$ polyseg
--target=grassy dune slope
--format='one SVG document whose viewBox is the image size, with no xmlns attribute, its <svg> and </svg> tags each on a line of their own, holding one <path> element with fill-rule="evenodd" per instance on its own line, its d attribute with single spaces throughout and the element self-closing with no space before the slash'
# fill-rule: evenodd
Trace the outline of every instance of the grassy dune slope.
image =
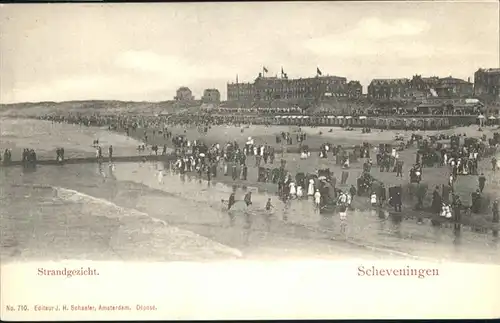
<svg viewBox="0 0 500 323">
<path fill-rule="evenodd" d="M 87 101 L 48 102 L 28 103 L 4 104 L 0 105 L 0 116 L 5 116 L 28 117 L 37 116 L 54 113 L 54 114 L 65 113 L 74 113 L 91 114 L 97 112 L 101 114 L 124 113 L 139 113 L 145 115 L 152 115 L 156 114 L 180 112 L 188 110 L 192 111 L 200 108 L 201 102 L 197 101 L 185 102 L 166 101 L 162 102 L 143 102 L 117 101 L 89 100 Z"/>
</svg>

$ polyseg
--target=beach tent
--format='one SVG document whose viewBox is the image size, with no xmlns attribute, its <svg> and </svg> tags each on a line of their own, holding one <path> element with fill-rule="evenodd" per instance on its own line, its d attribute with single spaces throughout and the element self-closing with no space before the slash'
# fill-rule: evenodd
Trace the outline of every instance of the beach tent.
<svg viewBox="0 0 500 323">
<path fill-rule="evenodd" d="M 337 116 L 337 119 L 343 119 L 345 117 L 341 116 Z"/>
<path fill-rule="evenodd" d="M 360 115 L 359 119 L 363 120 L 368 118 L 365 116 L 361 116 Z"/>
</svg>

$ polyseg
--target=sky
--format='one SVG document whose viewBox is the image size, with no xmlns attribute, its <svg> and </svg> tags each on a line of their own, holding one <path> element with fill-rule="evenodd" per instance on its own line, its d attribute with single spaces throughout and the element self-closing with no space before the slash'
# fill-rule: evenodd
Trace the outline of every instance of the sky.
<svg viewBox="0 0 500 323">
<path fill-rule="evenodd" d="M 350 80 L 359 80 L 365 88 L 373 78 L 401 78 L 415 75 L 468 78 L 480 67 L 491 68 L 499 67 L 499 3 L 495 0 L 469 2 L 298 2 L 206 3 L 80 4 L 0 4 L 0 103 L 81 100 L 102 100 L 159 101 L 172 100 L 178 87 L 187 85 L 198 99 L 206 88 L 218 88 L 225 100 L 227 82 L 235 82 L 237 74 L 240 82 L 252 82 L 265 65 L 271 75 L 279 75 L 282 66 L 289 78 L 313 77 L 317 67 L 325 74 L 343 76 Z"/>
</svg>

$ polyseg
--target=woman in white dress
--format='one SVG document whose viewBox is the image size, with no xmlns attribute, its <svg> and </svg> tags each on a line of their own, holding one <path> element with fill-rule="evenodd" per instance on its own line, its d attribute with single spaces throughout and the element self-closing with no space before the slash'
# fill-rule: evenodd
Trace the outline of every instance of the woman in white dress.
<svg viewBox="0 0 500 323">
<path fill-rule="evenodd" d="M 316 191 L 314 194 L 314 201 L 316 210 L 319 212 L 320 210 L 321 194 L 317 188 Z"/>
<path fill-rule="evenodd" d="M 159 170 L 157 175 L 158 183 L 161 184 L 163 183 L 163 170 Z"/>
<path fill-rule="evenodd" d="M 339 209 L 339 213 L 341 224 L 341 232 L 344 233 L 345 233 L 345 229 L 347 225 L 346 218 L 347 220 L 347 205 L 343 204 L 340 204 Z"/>
<path fill-rule="evenodd" d="M 309 182 L 307 194 L 309 196 L 313 196 L 315 191 L 314 186 L 314 180 L 312 179 L 310 179 Z"/>
<path fill-rule="evenodd" d="M 300 199 L 303 197 L 303 191 L 302 186 L 297 186 L 297 198 Z"/>
<path fill-rule="evenodd" d="M 372 192 L 372 193 L 370 197 L 370 201 L 372 206 L 377 206 L 377 196 L 375 192 Z"/>
<path fill-rule="evenodd" d="M 290 198 L 296 198 L 296 193 L 297 195 L 295 184 L 296 183 L 292 182 L 289 184 L 290 192 L 289 190 Z"/>
</svg>

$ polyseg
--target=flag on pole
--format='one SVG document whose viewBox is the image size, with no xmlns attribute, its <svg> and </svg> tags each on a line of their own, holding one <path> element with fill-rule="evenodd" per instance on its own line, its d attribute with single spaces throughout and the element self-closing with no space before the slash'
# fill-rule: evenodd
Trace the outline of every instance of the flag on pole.
<svg viewBox="0 0 500 323">
<path fill-rule="evenodd" d="M 263 70 L 266 74 L 268 71 L 268 70 L 264 65 Z"/>
<path fill-rule="evenodd" d="M 283 78 L 287 78 L 287 75 L 284 71 L 282 66 L 281 69 L 281 77 Z"/>
<path fill-rule="evenodd" d="M 322 74 L 321 70 L 317 67 L 317 75 L 321 76 Z"/>
</svg>

